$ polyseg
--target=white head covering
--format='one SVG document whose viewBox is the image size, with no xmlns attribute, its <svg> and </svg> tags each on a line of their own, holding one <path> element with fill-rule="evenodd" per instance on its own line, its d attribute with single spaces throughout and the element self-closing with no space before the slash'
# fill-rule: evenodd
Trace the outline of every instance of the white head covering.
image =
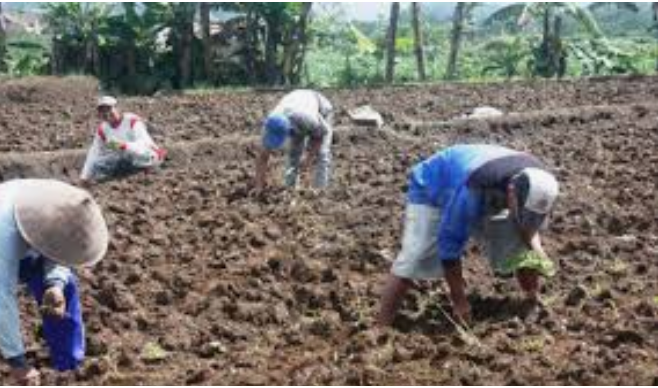
<svg viewBox="0 0 658 388">
<path fill-rule="evenodd" d="M 540 169 L 534 168 L 526 168 L 513 179 L 513 183 L 515 187 L 519 207 L 518 211 L 520 224 L 532 230 L 538 230 L 545 221 L 548 214 L 550 213 L 559 194 L 559 185 L 555 177 L 550 173 Z"/>
<path fill-rule="evenodd" d="M 103 96 L 98 99 L 97 104 L 97 108 L 104 107 L 104 106 L 111 107 L 115 107 L 117 104 L 117 99 L 111 96 Z"/>
</svg>

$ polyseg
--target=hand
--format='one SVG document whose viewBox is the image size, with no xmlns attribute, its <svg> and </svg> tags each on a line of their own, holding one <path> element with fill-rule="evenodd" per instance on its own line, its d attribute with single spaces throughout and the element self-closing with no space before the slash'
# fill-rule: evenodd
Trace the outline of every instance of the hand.
<svg viewBox="0 0 658 388">
<path fill-rule="evenodd" d="M 467 300 L 457 302 L 453 302 L 453 314 L 458 324 L 468 326 L 471 322 L 471 306 Z"/>
<path fill-rule="evenodd" d="M 44 294 L 41 309 L 42 313 L 46 316 L 51 317 L 57 319 L 61 319 L 65 317 L 66 311 L 66 300 L 61 289 L 57 287 L 49 287 Z"/>
<path fill-rule="evenodd" d="M 122 150 L 123 146 L 123 144 L 122 143 L 115 140 L 108 140 L 106 144 L 108 148 L 109 148 L 115 151 L 118 151 Z"/>
<path fill-rule="evenodd" d="M 40 377 L 40 372 L 33 368 L 18 368 L 16 369 L 12 369 L 10 374 L 12 379 L 16 385 L 25 386 L 37 386 L 41 384 Z"/>
</svg>

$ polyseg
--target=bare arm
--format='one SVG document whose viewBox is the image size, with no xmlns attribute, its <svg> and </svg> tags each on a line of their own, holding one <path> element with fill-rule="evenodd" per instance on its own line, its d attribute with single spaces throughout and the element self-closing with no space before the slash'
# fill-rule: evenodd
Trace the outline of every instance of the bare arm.
<svg viewBox="0 0 658 388">
<path fill-rule="evenodd" d="M 97 133 L 94 137 L 93 142 L 89 150 L 81 173 L 80 178 L 82 182 L 87 182 L 92 179 L 93 167 L 97 161 L 101 153 L 102 146 L 102 140 Z"/>
<path fill-rule="evenodd" d="M 540 234 L 538 232 L 532 233 L 527 232 L 522 230 L 521 233 L 523 239 L 528 247 L 542 256 L 546 258 L 548 257 L 543 247 Z"/>
<path fill-rule="evenodd" d="M 447 281 L 450 293 L 450 298 L 453 306 L 453 310 L 455 317 L 463 322 L 461 323 L 468 323 L 470 320 L 470 306 L 466 294 L 466 284 L 463 277 L 461 261 L 458 260 L 454 261 L 447 261 L 443 262 L 445 273 L 446 283 Z"/>
</svg>

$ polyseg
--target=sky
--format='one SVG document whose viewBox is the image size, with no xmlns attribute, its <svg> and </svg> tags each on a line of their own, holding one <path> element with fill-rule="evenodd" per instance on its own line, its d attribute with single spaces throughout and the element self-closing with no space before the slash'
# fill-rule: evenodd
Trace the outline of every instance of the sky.
<svg viewBox="0 0 658 388">
<path fill-rule="evenodd" d="M 348 11 L 347 10 L 348 15 L 354 15 L 357 20 L 370 20 L 368 21 L 376 20 L 379 14 L 383 13 L 388 14 L 390 6 L 390 3 L 386 2 L 343 2 Z"/>
<path fill-rule="evenodd" d="M 339 3 L 346 12 L 344 13 L 349 16 L 354 20 L 363 21 L 376 21 L 382 14 L 386 19 L 390 13 L 391 2 L 319 2 L 319 5 L 327 7 L 336 7 Z M 430 11 L 434 17 L 440 20 L 449 20 L 452 16 L 456 2 L 448 2 L 442 1 L 440 2 L 427 2 L 423 3 L 423 8 L 425 12 Z M 485 2 L 486 7 L 483 7 L 481 12 L 489 12 L 494 9 L 508 5 L 515 2 Z M 409 6 L 411 2 L 401 2 L 403 9 Z"/>
</svg>

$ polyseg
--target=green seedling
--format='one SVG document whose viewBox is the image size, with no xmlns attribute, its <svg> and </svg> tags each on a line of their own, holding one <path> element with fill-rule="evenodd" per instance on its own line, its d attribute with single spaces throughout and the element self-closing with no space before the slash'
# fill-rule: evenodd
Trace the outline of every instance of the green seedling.
<svg viewBox="0 0 658 388">
<path fill-rule="evenodd" d="M 141 355 L 141 359 L 148 362 L 156 362 L 161 361 L 166 359 L 170 355 L 158 344 L 153 342 L 149 342 L 143 347 Z"/>
<path fill-rule="evenodd" d="M 542 337 L 527 338 L 523 340 L 519 346 L 519 349 L 525 352 L 529 352 L 536 353 L 543 351 L 543 350 L 546 345 L 546 338 L 542 336 Z"/>
<path fill-rule="evenodd" d="M 608 268 L 608 271 L 611 275 L 620 276 L 627 274 L 629 266 L 628 264 L 621 260 L 615 259 Z"/>
</svg>

